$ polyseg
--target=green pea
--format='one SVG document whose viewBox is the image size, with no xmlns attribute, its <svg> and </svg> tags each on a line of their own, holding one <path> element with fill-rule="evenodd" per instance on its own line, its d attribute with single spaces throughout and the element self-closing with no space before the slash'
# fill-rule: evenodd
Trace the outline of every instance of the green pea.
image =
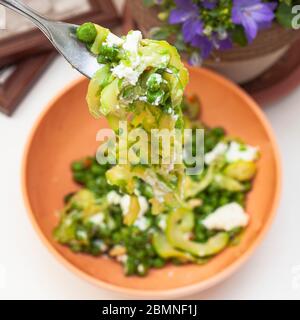
<svg viewBox="0 0 300 320">
<path fill-rule="evenodd" d="M 107 186 L 107 181 L 105 177 L 103 176 L 98 177 L 95 181 L 95 182 L 97 186 L 106 188 Z"/>
<path fill-rule="evenodd" d="M 81 171 L 85 168 L 83 163 L 81 162 L 75 162 L 73 163 L 72 164 L 72 169 L 75 173 L 77 171 Z"/>
<path fill-rule="evenodd" d="M 207 136 L 204 141 L 205 147 L 205 152 L 209 152 L 210 151 L 216 146 L 217 142 L 215 138 L 216 137 L 211 136 Z"/>
<path fill-rule="evenodd" d="M 151 265 L 155 268 L 160 268 L 164 267 L 166 263 L 165 260 L 164 260 L 161 258 L 156 258 L 152 260 L 151 261 Z"/>
<path fill-rule="evenodd" d="M 143 246 L 147 240 L 143 235 L 139 235 L 135 237 L 134 240 L 135 244 L 138 245 Z"/>
<path fill-rule="evenodd" d="M 132 244 L 127 241 L 129 240 L 125 240 L 125 244 L 127 253 L 132 256 L 134 256 L 135 252 L 136 254 L 136 249 L 131 245 Z"/>
<path fill-rule="evenodd" d="M 90 190 L 94 192 L 97 192 L 98 191 L 98 187 L 95 182 L 96 181 L 90 180 L 89 179 L 86 183 L 86 187 Z"/>
<path fill-rule="evenodd" d="M 141 192 L 143 196 L 144 196 L 149 199 L 153 198 L 154 197 L 153 188 L 149 185 L 145 183 L 142 183 L 140 189 Z"/>
<path fill-rule="evenodd" d="M 106 64 L 110 62 L 108 58 L 104 56 L 100 55 L 97 57 L 97 62 L 100 64 Z"/>
<path fill-rule="evenodd" d="M 195 232 L 195 240 L 199 242 L 203 243 L 207 241 L 207 231 L 205 227 L 203 225 L 200 220 L 198 220 L 196 221 Z"/>
<path fill-rule="evenodd" d="M 137 91 L 136 87 L 132 86 L 128 86 L 124 88 L 121 94 L 123 99 L 126 100 L 131 101 L 136 99 L 137 97 Z M 120 135 L 120 132 L 119 133 Z"/>
<path fill-rule="evenodd" d="M 124 269 L 126 275 L 129 276 L 135 274 L 136 270 L 136 266 L 135 261 L 132 257 L 128 257 L 127 261 L 125 262 Z"/>
<path fill-rule="evenodd" d="M 95 175 L 103 175 L 105 172 L 105 168 L 102 167 L 102 166 L 95 164 L 94 163 L 91 167 L 91 172 Z"/>
<path fill-rule="evenodd" d="M 87 242 L 88 240 L 88 235 L 85 229 L 81 228 L 78 228 L 76 231 L 76 235 L 75 233 L 76 238 L 78 241 Z"/>
<path fill-rule="evenodd" d="M 154 104 L 156 105 L 160 104 L 163 99 L 164 93 L 163 91 L 159 91 L 155 92 L 148 91 L 147 94 L 147 100 L 150 104 Z"/>
<path fill-rule="evenodd" d="M 123 228 L 121 231 L 122 237 L 124 238 L 128 238 L 130 236 L 130 232 L 128 228 Z"/>
<path fill-rule="evenodd" d="M 215 127 L 217 128 L 213 128 L 211 131 L 211 133 L 215 136 L 219 138 L 222 138 L 225 134 L 225 133 L 224 129 L 220 127 Z"/>
<path fill-rule="evenodd" d="M 77 243 L 74 243 L 70 245 L 70 248 L 73 252 L 78 253 L 81 251 L 81 245 Z"/>
<path fill-rule="evenodd" d="M 69 202 L 74 195 L 76 193 L 71 193 L 67 194 L 64 198 L 64 202 L 65 204 L 69 203 Z"/>
<path fill-rule="evenodd" d="M 122 240 L 122 234 L 118 232 L 116 232 L 112 235 L 112 239 L 115 244 L 119 244 Z"/>
<path fill-rule="evenodd" d="M 250 191 L 252 189 L 252 185 L 251 181 L 248 181 L 244 183 L 244 187 L 246 192 Z"/>
<path fill-rule="evenodd" d="M 213 193 L 217 192 L 219 189 L 215 184 L 211 184 L 208 188 L 208 190 L 207 188 L 208 192 Z"/>
<path fill-rule="evenodd" d="M 234 200 L 238 203 L 243 206 L 245 201 L 245 193 L 244 195 L 241 191 L 239 194 L 238 192 L 235 196 L 235 199 Z"/>
<path fill-rule="evenodd" d="M 146 252 L 142 250 L 138 250 L 137 252 L 136 250 L 135 256 L 137 259 L 142 260 L 146 257 Z"/>
<path fill-rule="evenodd" d="M 101 254 L 102 253 L 101 250 L 101 245 L 102 245 L 101 241 L 97 240 L 95 241 L 93 241 L 90 248 L 89 249 L 90 254 L 95 255 L 93 256 L 97 256 Z"/>
<path fill-rule="evenodd" d="M 90 22 L 86 22 L 88 23 L 85 23 L 79 27 L 77 29 L 76 33 L 77 37 L 81 42 L 88 43 L 92 43 L 95 39 L 97 35 L 97 30 L 94 24 Z"/>
<path fill-rule="evenodd" d="M 75 181 L 76 181 L 76 182 L 81 184 L 86 182 L 86 174 L 83 172 L 75 172 L 73 176 Z"/>
<path fill-rule="evenodd" d="M 161 75 L 157 73 L 152 73 L 154 74 L 151 74 L 147 81 L 146 85 L 147 85 L 148 90 L 152 92 L 156 92 L 160 90 L 163 80 Z"/>
<path fill-rule="evenodd" d="M 203 215 L 204 214 L 206 215 L 212 213 L 213 211 L 213 207 L 210 205 L 204 205 L 202 208 Z"/>
<path fill-rule="evenodd" d="M 226 196 L 222 196 L 219 200 L 219 205 L 222 206 L 223 206 L 229 203 L 230 202 L 230 198 L 229 200 Z"/>
<path fill-rule="evenodd" d="M 116 46 L 101 45 L 99 52 L 98 61 L 99 63 L 103 63 L 114 62 L 118 60 L 119 52 L 119 48 Z"/>
<path fill-rule="evenodd" d="M 81 206 L 75 202 L 71 202 L 70 210 L 75 210 L 78 211 L 76 210 L 81 211 L 82 210 Z M 75 219 L 78 220 L 80 219 Z"/>
<path fill-rule="evenodd" d="M 112 56 L 117 55 L 119 50 L 118 51 L 118 47 L 114 46 L 109 46 L 104 44 L 104 45 L 101 46 L 99 50 L 99 55 L 106 56 L 111 58 Z"/>
<path fill-rule="evenodd" d="M 209 201 L 208 202 L 211 206 L 215 208 L 218 204 L 218 198 L 216 194 L 213 194 L 209 197 L 211 198 L 208 198 Z"/>
<path fill-rule="evenodd" d="M 101 227 L 101 229 L 99 231 L 100 237 L 107 238 L 111 237 L 111 230 L 110 230 L 106 227 Z"/>
</svg>

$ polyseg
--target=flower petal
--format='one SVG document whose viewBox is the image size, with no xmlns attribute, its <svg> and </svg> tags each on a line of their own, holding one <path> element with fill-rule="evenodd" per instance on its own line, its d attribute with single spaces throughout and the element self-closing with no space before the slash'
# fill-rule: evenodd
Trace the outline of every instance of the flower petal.
<svg viewBox="0 0 300 320">
<path fill-rule="evenodd" d="M 203 7 L 207 9 L 211 9 L 210 10 L 215 8 L 217 4 L 217 0 L 204 0 L 202 1 L 203 3 Z"/>
<path fill-rule="evenodd" d="M 193 7 L 194 5 L 194 4 L 193 0 L 174 0 L 175 3 L 177 7 L 187 8 L 188 7 Z"/>
<path fill-rule="evenodd" d="M 258 22 L 271 21 L 273 20 L 275 16 L 273 12 L 274 11 L 271 11 L 269 7 L 264 5 L 261 5 L 259 9 L 251 11 L 251 15 L 254 20 Z"/>
<path fill-rule="evenodd" d="M 184 23 L 182 31 L 183 31 L 183 36 L 186 43 L 191 42 L 193 38 L 197 35 L 201 35 L 203 30 L 203 23 L 198 19 L 189 19 Z"/>
<path fill-rule="evenodd" d="M 249 42 L 252 42 L 257 35 L 258 29 L 258 27 L 255 21 L 255 20 L 248 16 L 245 16 L 245 17 L 242 22 L 242 24 L 245 30 L 245 32 Z"/>
<path fill-rule="evenodd" d="M 193 16 L 194 13 L 190 11 L 187 11 L 183 9 L 175 9 L 171 11 L 169 19 L 169 23 L 172 24 L 177 24 L 182 23 L 186 21 Z"/>
<path fill-rule="evenodd" d="M 243 14 L 242 14 L 241 10 L 238 9 L 240 8 L 234 7 L 233 6 L 232 13 L 232 19 L 233 23 L 237 24 L 241 24 L 243 18 Z"/>
<path fill-rule="evenodd" d="M 208 58 L 213 49 L 213 45 L 212 43 L 207 37 L 203 36 L 197 36 L 193 39 L 192 44 L 193 46 L 200 49 L 201 51 L 201 55 L 203 59 Z"/>
<path fill-rule="evenodd" d="M 231 39 L 229 38 L 225 38 L 227 39 L 219 40 L 218 42 L 220 50 L 224 50 L 231 49 L 233 45 Z"/>
<path fill-rule="evenodd" d="M 196 4 L 191 0 L 175 0 L 177 7 L 171 11 L 169 19 L 169 23 L 174 24 L 182 23 L 186 21 L 188 19 L 192 17 L 197 17 L 198 15 L 198 8 Z"/>
</svg>

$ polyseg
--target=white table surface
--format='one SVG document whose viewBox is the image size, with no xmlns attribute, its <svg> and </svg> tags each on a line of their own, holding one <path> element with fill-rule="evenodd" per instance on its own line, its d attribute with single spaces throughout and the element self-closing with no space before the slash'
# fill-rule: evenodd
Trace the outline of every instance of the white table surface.
<svg viewBox="0 0 300 320">
<path fill-rule="evenodd" d="M 24 146 L 31 128 L 46 104 L 68 83 L 80 76 L 61 58 L 57 58 L 24 100 L 12 118 L 0 114 L 0 197 L 1 201 L 0 262 L 0 299 L 124 299 L 129 298 L 102 290 L 88 283 L 71 273 L 50 254 L 41 242 L 30 223 L 23 202 L 20 184 L 20 169 Z M 291 95 L 272 105 L 265 106 L 264 110 L 274 129 L 281 152 L 283 161 L 284 183 L 281 204 L 275 221 L 270 231 L 260 247 L 245 265 L 229 279 L 215 287 L 199 294 L 186 298 L 197 299 L 300 299 L 300 213 L 297 208 L 300 197 L 299 189 L 300 167 L 300 86 Z"/>
</svg>

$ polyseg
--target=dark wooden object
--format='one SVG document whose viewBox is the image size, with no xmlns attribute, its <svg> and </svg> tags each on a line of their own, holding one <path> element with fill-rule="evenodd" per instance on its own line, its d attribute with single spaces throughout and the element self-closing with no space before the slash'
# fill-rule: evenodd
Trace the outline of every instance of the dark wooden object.
<svg viewBox="0 0 300 320">
<path fill-rule="evenodd" d="M 297 40 L 290 48 L 287 52 L 278 62 L 265 72 L 261 75 L 252 81 L 242 86 L 250 95 L 261 104 L 267 104 L 275 101 L 282 98 L 290 93 L 300 85 L 300 40 Z"/>
<path fill-rule="evenodd" d="M 33 54 L 53 50 L 53 48 L 50 43 L 42 33 L 42 32 L 36 29 L 34 29 L 27 32 L 22 33 L 6 39 L 0 40 L 0 67 L 16 62 L 17 60 L 21 60 Z M 78 24 L 88 21 L 94 22 L 110 28 L 117 25 L 120 21 L 117 11 L 111 0 L 90 0 L 91 6 L 92 7 L 91 11 L 75 17 L 70 18 L 67 22 Z"/>
<path fill-rule="evenodd" d="M 6 82 L 2 85 L 0 85 L 0 111 L 7 115 L 11 115 L 20 101 L 26 94 L 38 78 L 46 68 L 52 61 L 57 54 L 54 52 L 50 52 L 46 53 L 42 53 L 23 60 L 18 62 L 15 66 L 15 70 L 8 78 Z"/>
</svg>

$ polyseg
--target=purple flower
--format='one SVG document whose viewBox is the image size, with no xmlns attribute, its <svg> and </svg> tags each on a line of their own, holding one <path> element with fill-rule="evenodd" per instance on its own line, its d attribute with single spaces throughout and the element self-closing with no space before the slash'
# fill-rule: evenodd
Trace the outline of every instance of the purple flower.
<svg viewBox="0 0 300 320">
<path fill-rule="evenodd" d="M 199 9 L 197 5 L 191 0 L 175 0 L 176 8 L 171 11 L 169 19 L 169 24 L 183 24 L 182 29 L 184 41 L 187 43 L 191 42 L 197 35 L 201 35 L 203 31 L 203 24 L 199 16 Z"/>
<path fill-rule="evenodd" d="M 233 23 L 243 25 L 244 29 L 249 42 L 252 42 L 257 35 L 258 30 L 265 27 L 269 26 L 275 16 L 274 13 L 274 9 L 276 8 L 277 4 L 273 2 L 268 3 L 264 3 L 259 0 L 234 0 L 233 3 L 232 15 L 232 19 Z"/>
<path fill-rule="evenodd" d="M 194 47 L 200 49 L 202 58 L 204 59 L 208 58 L 211 53 L 214 49 L 220 50 L 224 50 L 232 48 L 232 42 L 230 38 L 228 38 L 220 40 L 218 37 L 217 33 L 213 33 L 210 38 L 209 38 L 205 36 L 198 36 L 193 39 L 192 44 Z"/>
<path fill-rule="evenodd" d="M 213 49 L 213 43 L 205 36 L 198 36 L 193 39 L 192 44 L 194 47 L 200 49 L 202 58 L 205 59 L 209 56 Z"/>
<path fill-rule="evenodd" d="M 204 8 L 206 9 L 210 9 L 210 10 L 215 8 L 217 3 L 217 0 L 203 0 L 202 3 Z"/>
</svg>

